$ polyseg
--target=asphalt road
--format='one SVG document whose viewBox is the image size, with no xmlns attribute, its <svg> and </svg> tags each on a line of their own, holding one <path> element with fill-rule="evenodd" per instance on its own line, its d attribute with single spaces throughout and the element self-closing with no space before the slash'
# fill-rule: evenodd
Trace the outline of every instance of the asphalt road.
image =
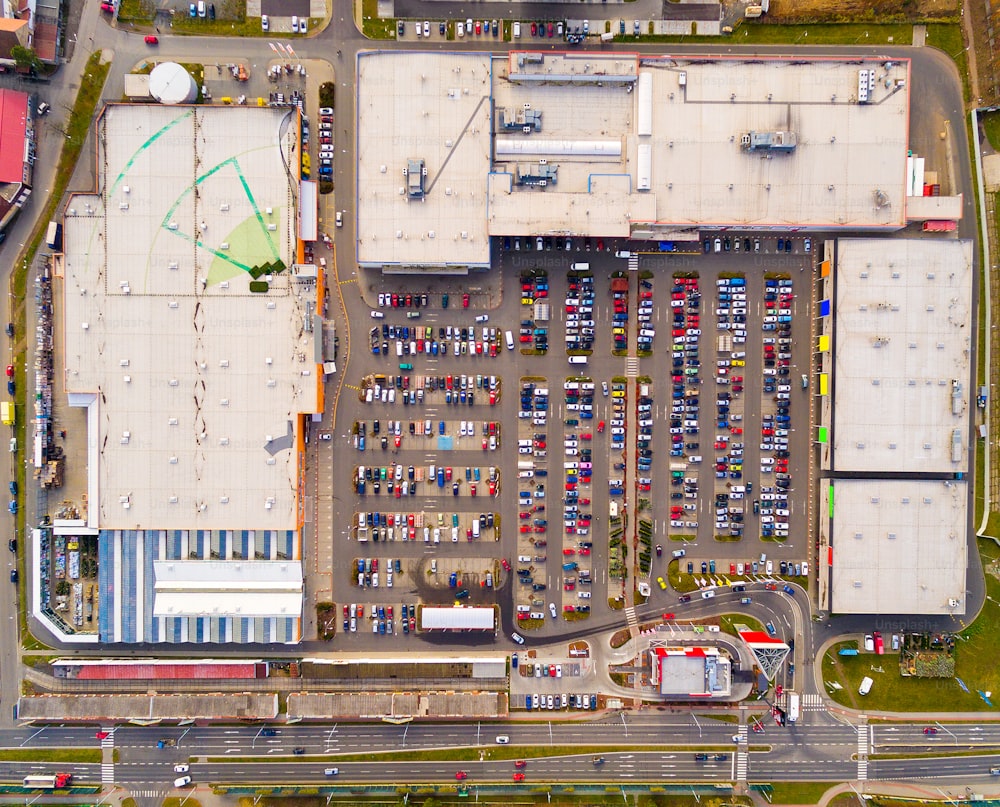
<svg viewBox="0 0 1000 807">
<path fill-rule="evenodd" d="M 263 737 L 257 727 L 196 727 L 192 729 L 120 727 L 114 735 L 120 758 L 115 777 L 124 785 L 168 784 L 173 778 L 172 766 L 196 756 L 208 761 L 190 763 L 196 783 L 284 782 L 311 783 L 324 781 L 323 769 L 332 765 L 341 770 L 337 781 L 413 783 L 453 780 L 456 771 L 467 771 L 469 783 L 509 781 L 514 769 L 513 762 L 488 760 L 497 732 L 509 735 L 512 747 L 530 748 L 533 755 L 550 746 L 555 756 L 528 759 L 525 781 L 651 781 L 663 779 L 732 781 L 735 747 L 730 738 L 737 727 L 702 716 L 649 713 L 641 715 L 608 715 L 587 723 L 381 725 L 363 724 L 282 727 L 276 737 Z M 819 712 L 805 712 L 801 723 L 781 729 L 767 723 L 763 734 L 750 734 L 750 779 L 772 781 L 801 779 L 803 764 L 809 765 L 810 778 L 825 781 L 852 779 L 856 773 L 857 730 Z M 1000 725 L 941 724 L 937 736 L 925 737 L 922 725 L 868 727 L 869 753 L 944 753 L 1000 747 Z M 921 759 L 885 759 L 869 761 L 869 778 L 900 780 L 931 778 L 974 781 L 1000 762 L 999 755 Z M 91 729 L 54 727 L 42 730 L 0 730 L 0 746 L 49 748 L 73 746 L 92 747 L 96 742 Z M 485 759 L 461 761 L 339 762 L 327 755 L 360 753 L 375 748 L 386 752 L 433 748 L 482 749 Z M 68 770 L 84 782 L 99 779 L 98 764 L 0 763 L 0 780 L 37 772 Z M 694 752 L 700 748 L 728 754 L 727 761 L 696 762 Z M 691 750 L 648 752 L 628 745 L 690 746 Z M 177 746 L 160 750 L 154 746 L 158 737 L 174 737 Z M 566 747 L 587 748 L 579 755 L 565 755 Z M 593 752 L 605 758 L 604 766 L 592 765 Z M 291 758 L 294 747 L 304 747 L 305 756 Z M 274 757 L 275 761 L 261 765 L 261 758 Z"/>
</svg>

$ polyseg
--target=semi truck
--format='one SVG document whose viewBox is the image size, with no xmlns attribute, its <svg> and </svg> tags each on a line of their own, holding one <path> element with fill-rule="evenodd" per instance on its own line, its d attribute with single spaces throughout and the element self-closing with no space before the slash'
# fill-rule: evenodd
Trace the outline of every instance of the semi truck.
<svg viewBox="0 0 1000 807">
<path fill-rule="evenodd" d="M 56 789 L 68 787 L 72 784 L 73 775 L 69 773 L 57 773 L 52 775 L 28 775 L 23 778 L 23 787 L 27 788 L 44 789 Z"/>
</svg>

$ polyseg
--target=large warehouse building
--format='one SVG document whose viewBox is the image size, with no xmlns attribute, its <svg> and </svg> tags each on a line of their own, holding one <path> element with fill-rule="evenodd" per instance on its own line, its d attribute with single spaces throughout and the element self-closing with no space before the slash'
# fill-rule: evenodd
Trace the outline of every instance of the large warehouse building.
<svg viewBox="0 0 1000 807">
<path fill-rule="evenodd" d="M 760 231 L 894 231 L 916 218 L 961 216 L 958 198 L 908 196 L 909 62 L 826 58 L 683 59 L 629 54 L 511 52 L 496 58 L 487 53 L 373 52 L 359 56 L 357 118 L 357 259 L 360 265 L 390 272 L 462 272 L 490 267 L 490 236 L 593 236 L 696 241 L 702 228 Z"/>
<path fill-rule="evenodd" d="M 245 107 L 178 107 L 109 105 L 98 121 L 99 191 L 74 195 L 66 209 L 63 263 L 65 315 L 65 384 L 71 405 L 86 408 L 88 426 L 88 505 L 80 530 L 99 534 L 99 639 L 108 642 L 294 642 L 300 638 L 303 590 L 300 529 L 303 521 L 304 414 L 322 411 L 321 370 L 314 362 L 313 317 L 318 308 L 316 277 L 296 272 L 298 213 L 289 202 L 297 197 L 297 177 L 285 168 L 297 147 L 297 128 L 288 109 Z"/>
<path fill-rule="evenodd" d="M 830 260 L 822 266 L 822 299 L 820 303 L 818 440 L 821 466 L 829 475 L 819 488 L 820 602 L 838 613 L 941 614 L 964 612 L 969 524 L 967 476 L 971 463 L 972 360 L 976 330 L 972 297 L 973 243 L 959 239 L 844 239 L 828 245 Z"/>
</svg>

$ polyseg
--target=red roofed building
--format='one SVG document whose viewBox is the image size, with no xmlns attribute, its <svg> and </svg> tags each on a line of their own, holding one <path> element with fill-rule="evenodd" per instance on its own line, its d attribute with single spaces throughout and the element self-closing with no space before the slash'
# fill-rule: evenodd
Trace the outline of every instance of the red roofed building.
<svg viewBox="0 0 1000 807">
<path fill-rule="evenodd" d="M 661 646 L 650 646 L 652 684 L 658 687 L 660 695 L 704 699 L 721 699 L 731 696 L 731 664 L 729 659 L 720 653 L 718 648 L 703 646 Z"/>
<path fill-rule="evenodd" d="M 32 166 L 34 155 L 34 140 L 30 117 L 30 97 L 24 93 L 7 89 L 0 89 L 0 232 L 4 232 L 31 193 Z"/>
</svg>

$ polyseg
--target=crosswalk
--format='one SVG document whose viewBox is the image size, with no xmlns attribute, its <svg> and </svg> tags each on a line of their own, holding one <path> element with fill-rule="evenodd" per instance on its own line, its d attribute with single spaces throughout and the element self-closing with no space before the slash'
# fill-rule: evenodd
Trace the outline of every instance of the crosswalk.
<svg viewBox="0 0 1000 807">
<path fill-rule="evenodd" d="M 821 694 L 815 693 L 806 693 L 801 696 L 802 700 L 802 710 L 816 711 L 825 710 L 825 705 Z"/>
<path fill-rule="evenodd" d="M 869 727 L 866 722 L 858 726 L 857 731 L 858 742 L 857 749 L 858 767 L 856 780 L 863 781 L 867 780 L 868 766 L 868 754 L 870 745 L 869 736 L 873 727 Z"/>
<path fill-rule="evenodd" d="M 630 356 L 626 360 L 626 375 L 631 378 L 638 376 L 639 366 L 639 361 L 638 357 Z"/>
<path fill-rule="evenodd" d="M 639 259 L 637 254 L 633 252 L 628 259 L 628 271 L 637 271 L 639 264 Z"/>
<path fill-rule="evenodd" d="M 745 782 L 747 778 L 749 760 L 748 743 L 748 726 L 745 724 L 740 724 L 738 728 L 737 735 L 739 741 L 736 747 L 735 759 L 736 765 L 735 777 L 737 782 Z"/>
<path fill-rule="evenodd" d="M 113 751 L 115 744 L 115 727 L 101 728 L 101 742 L 102 755 L 109 756 L 113 755 Z M 102 784 L 113 784 L 115 781 L 115 767 L 113 762 L 102 762 L 101 767 L 101 780 Z M 111 755 L 104 755 L 106 750 L 111 750 Z"/>
<path fill-rule="evenodd" d="M 639 625 L 638 619 L 635 610 L 634 606 L 630 606 L 625 609 L 625 614 L 628 626 L 633 630 L 637 630 Z"/>
<path fill-rule="evenodd" d="M 132 790 L 131 793 L 134 797 L 143 798 L 160 798 L 165 795 L 165 792 L 160 790 L 145 790 L 142 789 L 138 790 Z"/>
</svg>

